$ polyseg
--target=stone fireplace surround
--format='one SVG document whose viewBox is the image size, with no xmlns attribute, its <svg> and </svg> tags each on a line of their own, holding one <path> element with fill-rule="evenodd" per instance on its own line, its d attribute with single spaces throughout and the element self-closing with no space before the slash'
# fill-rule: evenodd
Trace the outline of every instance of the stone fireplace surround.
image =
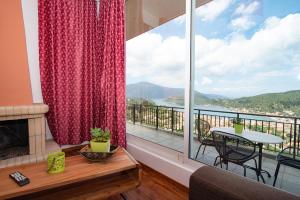
<svg viewBox="0 0 300 200">
<path fill-rule="evenodd" d="M 16 165 L 28 163 L 33 163 L 44 160 L 46 155 L 46 126 L 45 115 L 49 109 L 47 105 L 43 104 L 31 104 L 33 105 L 15 106 L 0 106 L 0 121 L 14 120 L 23 119 L 28 119 L 28 126 L 29 132 L 28 130 L 29 140 L 29 155 L 26 155 L 8 159 L 4 160 L 0 160 L 0 168 Z"/>
</svg>

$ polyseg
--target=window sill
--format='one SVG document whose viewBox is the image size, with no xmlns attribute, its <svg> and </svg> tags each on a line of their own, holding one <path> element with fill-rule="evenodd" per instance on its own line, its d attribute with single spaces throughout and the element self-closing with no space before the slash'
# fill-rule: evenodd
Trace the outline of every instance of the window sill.
<svg viewBox="0 0 300 200">
<path fill-rule="evenodd" d="M 150 167 L 155 170 L 165 175 L 179 183 L 187 187 L 189 186 L 189 177 L 194 171 L 200 167 L 205 166 L 205 164 L 201 163 L 191 160 L 184 160 L 184 156 L 183 153 L 173 150 L 146 140 L 140 138 L 129 134 L 127 134 L 127 151 L 139 161 Z"/>
</svg>

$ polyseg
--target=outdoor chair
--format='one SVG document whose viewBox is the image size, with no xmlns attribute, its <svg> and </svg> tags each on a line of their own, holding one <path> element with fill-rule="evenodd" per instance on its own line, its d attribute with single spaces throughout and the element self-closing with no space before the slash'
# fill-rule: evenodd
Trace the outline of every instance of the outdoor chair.
<svg viewBox="0 0 300 200">
<path fill-rule="evenodd" d="M 200 143 L 197 153 L 195 157 L 195 159 L 197 158 L 200 150 L 202 146 L 203 144 L 204 146 L 204 148 L 202 154 L 204 154 L 207 145 L 208 146 L 214 146 L 214 145 L 211 133 L 210 132 L 210 125 L 207 121 L 200 119 L 196 121 L 196 125 L 195 123 L 198 133 L 198 140 Z"/>
<path fill-rule="evenodd" d="M 242 166 L 244 169 L 244 176 L 246 176 L 246 168 L 252 169 L 256 172 L 257 180 L 259 180 L 258 175 L 258 171 L 256 157 L 259 155 L 256 151 L 256 144 L 249 140 L 245 138 L 235 135 L 223 132 L 217 131 L 213 131 L 212 134 L 215 148 L 219 154 L 216 158 L 213 166 L 217 166 L 217 161 L 219 157 L 220 161 L 220 164 L 222 168 L 222 163 L 226 164 L 226 170 L 228 170 L 228 164 L 229 162 Z M 255 168 L 244 164 L 250 160 L 254 160 L 255 164 Z"/>
<path fill-rule="evenodd" d="M 278 163 L 277 164 L 276 170 L 275 172 L 273 186 L 275 186 L 278 174 L 280 167 L 281 164 L 284 165 L 288 166 L 293 168 L 300 169 L 300 157 L 299 153 L 300 149 L 295 148 L 295 149 L 292 147 L 288 147 L 284 149 L 277 155 L 276 159 Z"/>
</svg>

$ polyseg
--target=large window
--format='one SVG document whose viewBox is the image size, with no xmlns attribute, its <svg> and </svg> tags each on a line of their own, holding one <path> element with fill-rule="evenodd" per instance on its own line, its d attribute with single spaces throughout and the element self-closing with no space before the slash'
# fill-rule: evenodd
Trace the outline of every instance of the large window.
<svg viewBox="0 0 300 200">
<path fill-rule="evenodd" d="M 265 176 L 266 184 L 272 184 L 277 161 L 275 157 L 286 147 L 291 147 L 285 155 L 299 158 L 300 130 L 300 25 L 300 3 L 295 0 L 278 1 L 268 0 L 215 0 L 211 1 L 201 0 L 131 0 L 126 2 L 127 53 L 127 133 L 174 150 L 183 153 L 184 157 L 183 161 L 190 163 L 203 163 L 212 165 L 221 152 L 217 152 L 211 129 L 222 128 L 235 131 L 234 122 L 240 120 L 242 129 L 260 134 L 277 136 L 283 143 L 265 143 L 261 145 L 254 141 L 258 154 L 258 148 L 262 150 L 261 168 L 270 172 L 271 178 Z M 283 173 L 278 180 L 277 187 L 299 194 L 300 179 L 298 171 L 292 168 L 285 168 Z M 237 174 L 243 175 L 243 168 L 238 165 L 229 163 L 228 169 Z M 250 170 L 246 177 L 256 179 L 256 173 Z M 244 164 L 255 168 L 255 163 L 250 161 Z"/>
<path fill-rule="evenodd" d="M 181 0 L 161 0 L 159 1 L 147 0 L 135 1 L 136 5 L 127 5 L 127 8 L 134 12 L 128 12 L 127 17 L 131 22 L 127 22 L 128 26 L 127 29 L 126 56 L 127 62 L 126 78 L 127 86 L 126 90 L 127 100 L 127 133 L 174 150 L 179 152 L 183 152 L 183 146 L 184 104 L 184 90 L 185 54 L 185 23 L 183 15 L 185 11 L 185 2 Z"/>
<path fill-rule="evenodd" d="M 215 0 L 195 10 L 195 59 L 193 121 L 193 130 L 190 141 L 190 158 L 213 166 L 216 157 L 220 154 L 216 149 L 210 128 L 218 128 L 218 130 L 231 130 L 221 128 L 233 128 L 235 120 L 239 118 L 244 129 L 252 133 L 257 132 L 277 136 L 283 140 L 282 144 L 265 143 L 263 147 L 263 157 L 262 168 L 270 172 L 271 178 L 264 177 L 267 183 L 272 184 L 277 162 L 274 156 L 287 147 L 292 147 L 286 153 L 292 157 L 294 153 L 299 156 L 299 149 L 300 107 L 300 58 L 300 4 L 295 1 L 247 0 L 236 1 L 226 0 Z M 289 191 L 299 193 L 300 183 L 290 176 L 300 178 L 299 171 L 288 167 L 281 180 L 277 180 L 280 187 Z M 228 169 L 243 176 L 243 168 L 237 165 L 229 163 Z M 247 177 L 257 179 L 254 171 L 249 170 Z M 244 164 L 255 167 L 253 160 Z"/>
</svg>

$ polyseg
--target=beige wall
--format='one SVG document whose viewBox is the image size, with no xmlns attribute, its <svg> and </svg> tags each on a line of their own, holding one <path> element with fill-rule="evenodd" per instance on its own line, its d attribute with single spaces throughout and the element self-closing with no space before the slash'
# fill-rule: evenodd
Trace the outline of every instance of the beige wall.
<svg viewBox="0 0 300 200">
<path fill-rule="evenodd" d="M 0 106 L 7 105 L 13 105 L 32 104 L 32 97 L 30 83 L 28 64 L 27 60 L 26 45 L 22 12 L 21 4 L 21 0 L 0 0 Z"/>
</svg>

